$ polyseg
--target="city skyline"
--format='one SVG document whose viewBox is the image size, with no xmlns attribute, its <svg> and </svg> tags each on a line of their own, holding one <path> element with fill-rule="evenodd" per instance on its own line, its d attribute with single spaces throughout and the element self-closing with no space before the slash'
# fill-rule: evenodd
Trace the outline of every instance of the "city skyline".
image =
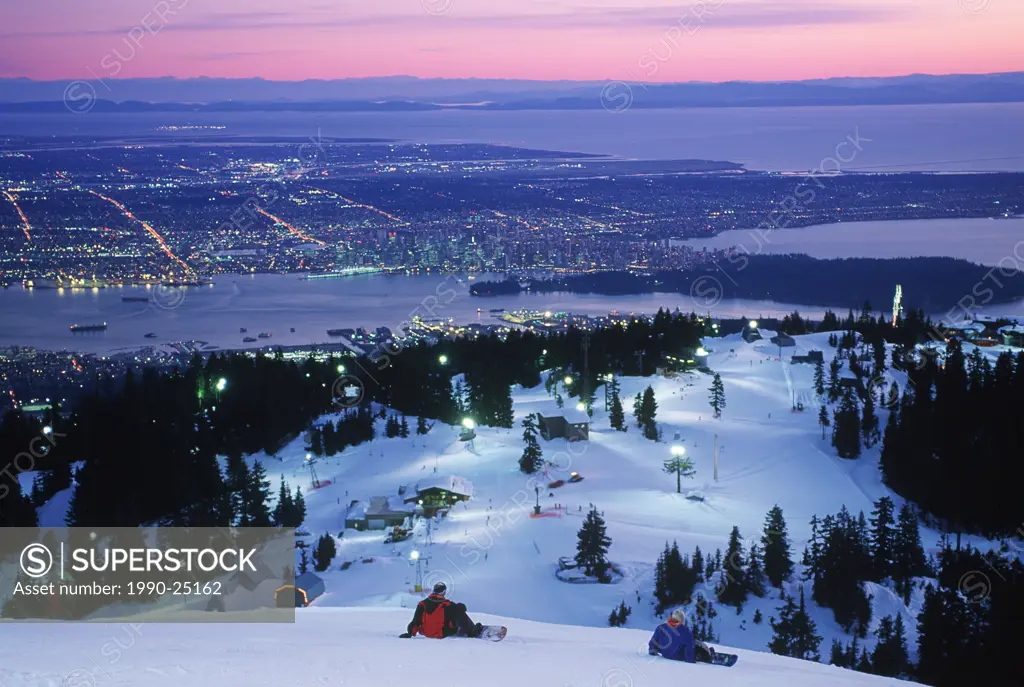
<svg viewBox="0 0 1024 687">
<path fill-rule="evenodd" d="M 270 0 L 223 0 L 214 8 L 194 0 L 112 0 L 97 6 L 58 0 L 43 0 L 0 8 L 3 43 L 0 53 L 0 76 L 40 79 L 191 77 L 262 78 L 285 81 L 409 75 L 424 78 L 495 78 L 544 80 L 765 81 L 914 74 L 988 73 L 1024 70 L 1024 56 L 1013 31 L 1024 23 L 1024 6 L 1001 0 L 899 0 L 882 4 L 869 0 L 833 0 L 825 3 L 806 0 L 697 0 L 680 4 L 657 0 L 602 0 L 582 5 L 552 0 L 397 0 L 386 8 L 318 0 L 296 0 L 285 7 Z"/>
</svg>

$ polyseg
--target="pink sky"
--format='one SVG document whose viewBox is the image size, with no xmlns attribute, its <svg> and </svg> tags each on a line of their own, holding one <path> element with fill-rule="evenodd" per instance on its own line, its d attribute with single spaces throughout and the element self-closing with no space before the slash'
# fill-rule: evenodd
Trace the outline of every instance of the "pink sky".
<svg viewBox="0 0 1024 687">
<path fill-rule="evenodd" d="M 232 0 L 3 0 L 0 10 L 0 77 L 26 76 L 37 79 L 120 78 L 167 76 L 261 77 L 280 80 L 321 79 L 404 74 L 425 77 L 461 77 L 598 80 L 607 79 L 665 81 L 783 80 L 839 76 L 879 76 L 915 73 L 976 73 L 1024 70 L 1024 0 Z"/>
</svg>

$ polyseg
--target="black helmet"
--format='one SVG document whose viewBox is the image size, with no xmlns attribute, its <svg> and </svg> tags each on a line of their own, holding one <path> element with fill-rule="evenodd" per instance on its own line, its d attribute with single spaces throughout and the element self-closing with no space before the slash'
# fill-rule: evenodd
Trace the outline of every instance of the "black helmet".
<svg viewBox="0 0 1024 687">
<path fill-rule="evenodd" d="M 446 585 L 442 582 L 438 582 L 440 583 L 435 584 L 433 588 L 433 594 L 439 595 L 441 596 L 445 596 L 447 589 Z"/>
</svg>

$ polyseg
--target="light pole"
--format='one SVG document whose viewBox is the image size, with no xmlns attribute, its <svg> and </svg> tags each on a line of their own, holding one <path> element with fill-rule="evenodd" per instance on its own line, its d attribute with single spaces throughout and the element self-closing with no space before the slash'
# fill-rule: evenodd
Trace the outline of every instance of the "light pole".
<svg viewBox="0 0 1024 687">
<path fill-rule="evenodd" d="M 536 515 L 540 515 L 541 509 L 539 502 L 539 486 L 535 485 L 536 503 L 534 510 Z"/>
<path fill-rule="evenodd" d="M 410 560 L 416 562 L 416 580 L 414 588 L 416 592 L 423 592 L 422 577 L 422 571 L 420 559 L 420 554 L 417 550 L 413 550 L 410 554 Z"/>
</svg>

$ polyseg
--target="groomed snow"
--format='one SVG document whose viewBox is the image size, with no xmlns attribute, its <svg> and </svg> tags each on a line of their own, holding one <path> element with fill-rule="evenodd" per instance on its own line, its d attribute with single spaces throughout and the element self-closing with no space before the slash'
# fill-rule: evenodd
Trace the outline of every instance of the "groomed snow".
<svg viewBox="0 0 1024 687">
<path fill-rule="evenodd" d="M 660 687 L 671 685 L 722 687 L 852 687 L 906 683 L 764 653 L 736 650 L 740 660 L 733 668 L 672 662 L 646 655 L 649 632 L 625 629 L 570 627 L 485 615 L 478 620 L 510 627 L 509 635 L 500 643 L 466 639 L 398 639 L 396 629 L 406 625 L 409 613 L 393 609 L 304 609 L 295 625 L 189 625 L 29 624 L 11 628 L 0 672 L 0 683 L 6 687 L 264 687 L 449 687 L 467 685 L 494 687 L 552 686 L 563 687 Z"/>
</svg>

